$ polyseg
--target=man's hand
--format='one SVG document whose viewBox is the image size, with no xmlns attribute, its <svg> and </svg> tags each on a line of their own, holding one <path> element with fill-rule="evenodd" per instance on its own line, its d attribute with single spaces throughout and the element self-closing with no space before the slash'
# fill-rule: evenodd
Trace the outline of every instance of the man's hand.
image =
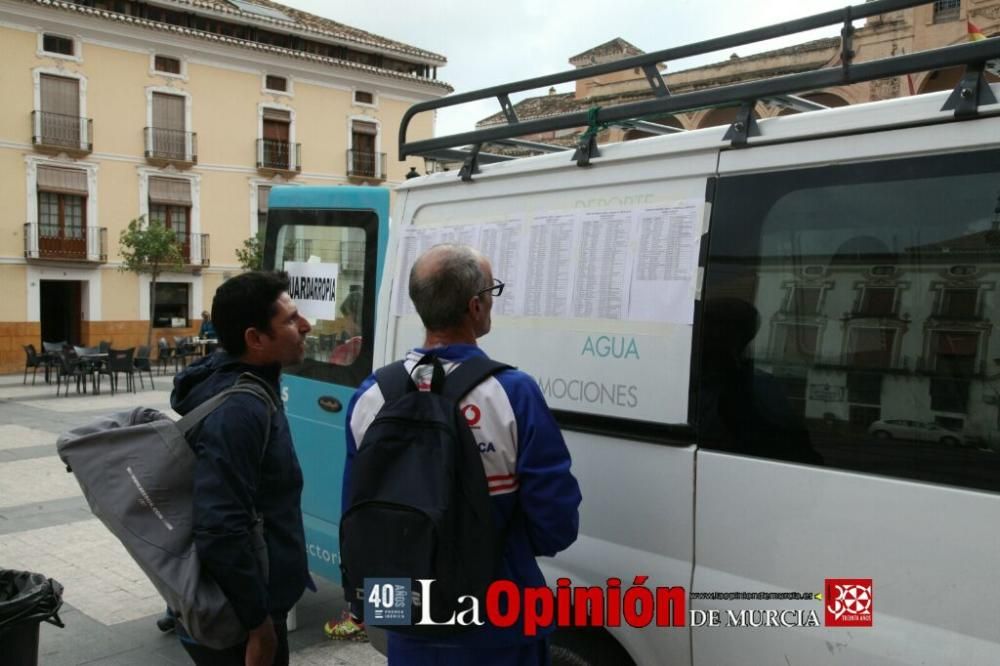
<svg viewBox="0 0 1000 666">
<path fill-rule="evenodd" d="M 271 617 L 269 615 L 259 626 L 249 632 L 245 655 L 245 666 L 272 666 L 275 658 L 277 647 L 277 638 Z"/>
</svg>

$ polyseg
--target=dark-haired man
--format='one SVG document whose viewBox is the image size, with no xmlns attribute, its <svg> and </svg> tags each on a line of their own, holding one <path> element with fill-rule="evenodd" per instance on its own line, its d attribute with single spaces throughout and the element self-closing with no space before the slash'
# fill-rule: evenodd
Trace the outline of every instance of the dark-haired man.
<svg viewBox="0 0 1000 666">
<path fill-rule="evenodd" d="M 495 521 L 491 527 L 506 537 L 498 578 L 511 580 L 523 588 L 546 585 L 536 561 L 536 556 L 551 556 L 571 545 L 577 537 L 580 490 L 570 470 L 571 462 L 565 442 L 535 380 L 521 371 L 506 368 L 480 383 L 461 400 L 460 407 L 473 428 L 477 442 L 490 443 L 480 449 Z M 432 247 L 417 259 L 410 272 L 409 295 L 426 329 L 424 345 L 408 353 L 404 363 L 419 390 L 429 390 L 433 366 L 417 363 L 429 353 L 439 358 L 447 374 L 471 358 L 486 355 L 475 342 L 490 331 L 493 299 L 502 295 L 504 284 L 494 279 L 489 261 L 469 246 L 446 244 Z M 521 622 L 504 630 L 490 625 L 452 638 L 427 641 L 390 633 L 388 651 L 389 665 L 403 664 L 538 666 L 548 664 L 547 627 L 534 636 L 526 636 Z M 386 401 L 373 375 L 360 386 L 348 409 L 347 453 L 343 501 L 347 508 L 352 461 L 371 423 Z"/>
<path fill-rule="evenodd" d="M 170 404 L 181 415 L 236 383 L 241 374 L 250 373 L 270 387 L 278 410 L 270 415 L 270 407 L 258 397 L 246 394 L 234 395 L 208 416 L 188 439 L 197 457 L 194 473 L 193 527 L 196 549 L 205 568 L 221 587 L 249 634 L 248 641 L 225 650 L 213 650 L 194 642 L 178 624 L 178 632 L 184 647 L 196 664 L 218 666 L 267 666 L 288 664 L 286 617 L 307 586 L 313 586 L 308 574 L 300 500 L 303 480 L 279 394 L 280 368 L 303 361 L 306 338 L 311 328 L 288 295 L 288 278 L 284 273 L 247 272 L 223 282 L 214 296 L 211 315 L 222 350 L 193 364 L 176 377 Z M 258 517 L 263 521 L 269 571 L 264 572 L 252 548 L 252 527 Z"/>
</svg>

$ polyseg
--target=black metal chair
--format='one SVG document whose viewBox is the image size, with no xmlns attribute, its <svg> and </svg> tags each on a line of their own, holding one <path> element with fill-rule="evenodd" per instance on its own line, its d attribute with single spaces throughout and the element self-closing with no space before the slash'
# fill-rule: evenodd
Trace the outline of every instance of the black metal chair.
<svg viewBox="0 0 1000 666">
<path fill-rule="evenodd" d="M 170 347 L 165 338 L 161 338 L 158 342 L 158 357 L 157 361 L 160 374 L 165 374 L 166 367 L 172 362 L 177 373 L 179 359 L 175 356 L 175 349 Z"/>
<path fill-rule="evenodd" d="M 100 341 L 98 347 L 100 353 L 109 353 L 111 346 L 111 341 Z"/>
<path fill-rule="evenodd" d="M 190 360 L 198 356 L 198 352 L 194 345 L 190 343 L 189 338 L 182 336 L 174 336 L 174 354 L 176 359 L 186 367 Z"/>
<path fill-rule="evenodd" d="M 153 381 L 153 377 L 150 356 L 150 348 L 147 346 L 140 346 L 134 358 L 133 363 L 140 380 L 141 387 L 144 389 L 144 383 L 142 375 L 143 372 L 147 372 L 151 383 L 151 388 L 155 389 L 155 385 Z"/>
<path fill-rule="evenodd" d="M 37 353 L 33 344 L 23 346 L 26 356 L 26 361 L 24 373 L 23 384 L 26 384 L 28 368 L 32 369 L 32 386 L 36 383 L 37 372 L 38 368 L 45 366 L 45 359 Z"/>
<path fill-rule="evenodd" d="M 75 350 L 71 347 L 67 346 L 56 356 L 57 362 L 57 372 L 56 376 L 57 382 L 57 397 L 60 393 L 62 384 L 65 382 L 66 386 L 66 396 L 69 396 L 69 385 L 70 379 L 75 379 L 76 385 L 77 393 L 81 393 L 81 387 L 85 388 L 85 383 L 90 374 L 86 367 L 82 364 Z"/>
<path fill-rule="evenodd" d="M 50 383 L 51 379 L 50 372 L 54 369 L 58 375 L 60 362 L 58 358 L 62 351 L 69 343 L 65 341 L 55 342 L 47 342 L 43 341 L 41 358 L 45 361 L 45 379 L 46 383 Z"/>
<path fill-rule="evenodd" d="M 109 350 L 107 359 L 99 371 L 97 377 L 97 391 L 100 391 L 101 375 L 108 375 L 111 386 L 112 396 L 118 391 L 118 376 L 121 372 L 126 375 L 126 390 L 135 393 L 134 379 L 136 372 L 134 361 L 135 347 L 123 350 Z"/>
</svg>

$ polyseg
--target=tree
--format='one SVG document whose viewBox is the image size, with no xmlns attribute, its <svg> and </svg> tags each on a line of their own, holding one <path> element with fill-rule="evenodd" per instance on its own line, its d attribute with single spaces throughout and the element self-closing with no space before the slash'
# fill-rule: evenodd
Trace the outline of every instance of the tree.
<svg viewBox="0 0 1000 666">
<path fill-rule="evenodd" d="M 246 270 L 261 270 L 263 263 L 264 241 L 264 230 L 258 232 L 255 236 L 244 240 L 242 248 L 237 248 L 235 251 L 236 256 L 242 268 Z"/>
<path fill-rule="evenodd" d="M 182 247 L 175 233 L 158 222 L 145 223 L 145 215 L 130 221 L 128 226 L 120 235 L 120 252 L 122 259 L 122 266 L 118 269 L 124 272 L 132 272 L 138 275 L 149 274 L 151 278 L 150 295 L 149 326 L 147 334 L 147 346 L 151 346 L 156 300 L 156 283 L 160 275 L 167 270 L 180 270 L 183 265 Z"/>
</svg>

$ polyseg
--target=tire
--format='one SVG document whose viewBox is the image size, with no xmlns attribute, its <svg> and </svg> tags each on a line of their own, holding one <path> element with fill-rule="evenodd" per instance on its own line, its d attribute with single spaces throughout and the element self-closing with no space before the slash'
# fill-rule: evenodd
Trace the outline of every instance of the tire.
<svg viewBox="0 0 1000 666">
<path fill-rule="evenodd" d="M 878 439 L 892 439 L 892 435 L 888 431 L 882 430 L 878 430 L 873 433 L 874 437 Z"/>
</svg>

